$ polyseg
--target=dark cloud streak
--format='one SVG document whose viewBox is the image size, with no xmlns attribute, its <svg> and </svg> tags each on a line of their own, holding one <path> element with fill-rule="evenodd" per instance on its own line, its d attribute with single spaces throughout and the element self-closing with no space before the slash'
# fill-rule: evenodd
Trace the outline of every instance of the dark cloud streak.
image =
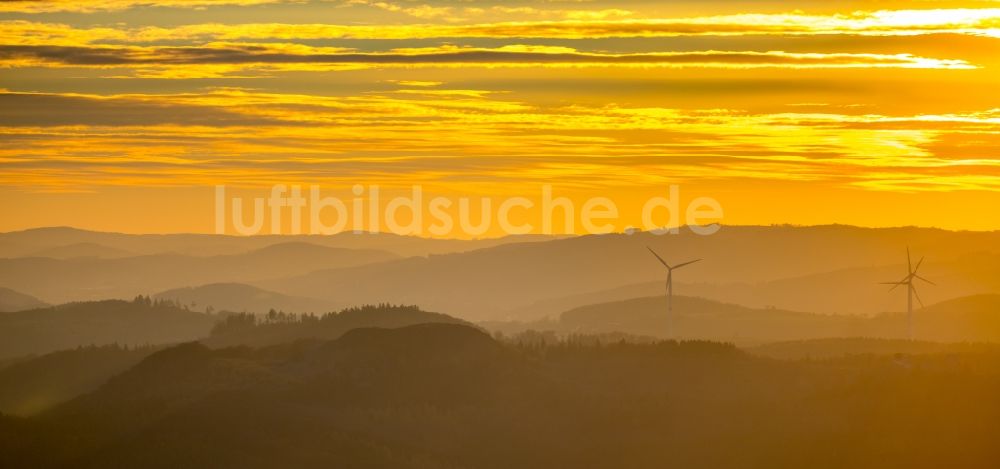
<svg viewBox="0 0 1000 469">
<path fill-rule="evenodd" d="M 177 124 L 187 125 L 236 126 L 278 124 L 279 121 L 260 117 L 244 115 L 218 108 L 178 103 L 155 102 L 121 97 L 109 98 L 100 98 L 66 95 L 34 93 L 0 93 L 0 126 L 49 126 L 72 125 L 119 126 Z M 280 124 L 289 125 L 286 121 Z"/>
<path fill-rule="evenodd" d="M 904 57 L 864 54 L 792 54 L 776 52 L 726 52 L 708 51 L 665 53 L 601 54 L 581 52 L 517 51 L 501 50 L 454 50 L 402 53 L 298 53 L 278 52 L 263 46 L 215 47 L 154 47 L 148 48 L 126 47 L 93 47 L 0 45 L 0 61 L 30 60 L 74 66 L 211 65 L 240 64 L 450 64 L 454 63 L 513 64 L 686 64 L 712 63 L 758 65 L 766 64 L 785 65 L 906 65 L 914 62 Z"/>
</svg>

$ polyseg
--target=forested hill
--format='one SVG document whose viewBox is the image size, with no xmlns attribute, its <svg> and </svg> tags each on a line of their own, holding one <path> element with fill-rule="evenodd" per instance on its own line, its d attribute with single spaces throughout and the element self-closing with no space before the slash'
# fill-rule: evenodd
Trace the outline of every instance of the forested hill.
<svg viewBox="0 0 1000 469">
<path fill-rule="evenodd" d="M 41 354 L 80 346 L 117 344 L 134 345 L 172 344 L 199 339 L 207 336 L 218 317 L 188 310 L 168 301 L 154 301 L 146 297 L 139 297 L 132 301 L 110 300 L 104 301 L 72 303 L 52 307 L 0 314 L 0 359 L 32 354 Z"/>
<path fill-rule="evenodd" d="M 331 340 L 338 338 L 352 329 L 376 327 L 381 328 L 396 328 L 426 323 L 470 324 L 464 321 L 442 314 L 424 311 L 417 306 L 380 304 L 348 308 L 320 315 L 309 314 L 301 315 L 272 311 L 265 315 L 243 314 L 235 314 L 226 316 L 212 329 L 210 337 L 204 340 L 205 344 L 214 347 L 234 346 L 238 345 L 257 346 L 273 345 L 307 339 Z"/>
<path fill-rule="evenodd" d="M 862 357 L 825 361 L 780 361 L 750 356 L 729 345 L 701 342 L 584 346 L 565 343 L 529 348 L 500 344 L 478 329 L 455 324 L 425 324 L 396 329 L 356 329 L 333 341 L 306 341 L 255 349 L 245 347 L 213 350 L 195 342 L 158 352 L 95 391 L 32 419 L 0 418 L 0 467 L 284 468 L 341 467 L 378 468 L 660 468 L 665 467 L 874 468 L 995 468 L 1000 462 L 994 430 L 1000 415 L 1000 355 L 995 348 L 968 354 Z"/>
</svg>

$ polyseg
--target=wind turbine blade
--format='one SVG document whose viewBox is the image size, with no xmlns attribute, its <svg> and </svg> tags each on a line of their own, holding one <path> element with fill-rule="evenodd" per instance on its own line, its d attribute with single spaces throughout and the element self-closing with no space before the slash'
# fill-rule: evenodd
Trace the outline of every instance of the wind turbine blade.
<svg viewBox="0 0 1000 469">
<path fill-rule="evenodd" d="M 671 268 L 659 255 L 648 246 L 647 247 L 647 248 L 660 262 L 662 264 L 669 269 Z"/>
<path fill-rule="evenodd" d="M 890 292 L 894 290 L 899 286 L 902 285 L 906 285 L 909 283 L 905 277 L 903 281 L 891 282 L 879 282 L 879 284 L 886 285 L 892 285 L 892 286 L 889 290 Z"/>
<path fill-rule="evenodd" d="M 919 279 L 931 285 L 935 285 L 936 287 L 936 283 L 935 283 L 920 276 L 915 274 L 914 277 Z"/>
<path fill-rule="evenodd" d="M 911 287 L 911 289 L 914 295 L 923 309 L 925 306 L 917 292 L 916 288 Z"/>
<path fill-rule="evenodd" d="M 912 273 L 913 272 L 911 259 L 909 247 L 907 247 L 907 254 L 908 270 L 908 274 Z"/>
<path fill-rule="evenodd" d="M 695 263 L 703 259 L 697 259 L 695 260 L 694 260 L 683 263 L 673 266 L 673 269 L 675 269 L 688 265 Z"/>
<path fill-rule="evenodd" d="M 922 256 L 912 271 L 911 275 L 915 275 L 916 273 L 919 269 L 924 259 Z"/>
</svg>

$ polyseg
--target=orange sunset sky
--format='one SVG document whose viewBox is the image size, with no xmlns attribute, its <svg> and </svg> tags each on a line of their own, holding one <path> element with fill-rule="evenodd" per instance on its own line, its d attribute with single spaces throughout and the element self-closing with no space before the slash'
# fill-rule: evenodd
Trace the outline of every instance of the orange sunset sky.
<svg viewBox="0 0 1000 469">
<path fill-rule="evenodd" d="M 214 186 L 225 184 L 232 194 L 264 197 L 273 184 L 321 185 L 329 195 L 349 196 L 353 184 L 377 185 L 388 195 L 419 183 L 428 194 L 455 197 L 538 197 L 542 183 L 575 200 L 604 195 L 619 204 L 622 226 L 637 222 L 642 203 L 677 183 L 685 200 L 707 195 L 720 201 L 728 224 L 843 223 L 870 226 L 914 225 L 977 230 L 1000 229 L 1000 1 L 756 1 L 752 0 L 487 2 L 478 0 L 298 1 L 237 0 L 55 1 L 0 1 L 0 231 L 56 225 L 129 232 L 213 232 Z"/>
</svg>

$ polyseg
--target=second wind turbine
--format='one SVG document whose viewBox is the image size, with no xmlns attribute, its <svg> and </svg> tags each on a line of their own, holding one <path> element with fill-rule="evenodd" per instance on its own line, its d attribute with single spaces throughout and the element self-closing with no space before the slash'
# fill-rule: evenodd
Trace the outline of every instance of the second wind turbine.
<svg viewBox="0 0 1000 469">
<path fill-rule="evenodd" d="M 698 259 L 678 264 L 672 266 L 665 262 L 657 253 L 647 246 L 647 248 L 659 261 L 667 270 L 667 276 L 666 285 L 668 305 L 667 324 L 667 336 L 673 339 L 672 310 L 672 275 L 674 270 L 692 264 L 703 259 Z"/>
<path fill-rule="evenodd" d="M 914 339 L 913 310 L 913 298 L 915 297 L 923 309 L 924 305 L 917 292 L 914 283 L 914 279 L 918 279 L 932 285 L 936 285 L 932 282 L 922 277 L 917 273 L 924 259 L 922 256 L 914 268 L 911 260 L 909 247 L 907 247 L 907 270 L 908 274 L 901 280 L 896 282 L 879 282 L 886 285 L 892 285 L 889 292 L 902 285 L 907 287 L 907 332 L 909 341 Z"/>
</svg>

